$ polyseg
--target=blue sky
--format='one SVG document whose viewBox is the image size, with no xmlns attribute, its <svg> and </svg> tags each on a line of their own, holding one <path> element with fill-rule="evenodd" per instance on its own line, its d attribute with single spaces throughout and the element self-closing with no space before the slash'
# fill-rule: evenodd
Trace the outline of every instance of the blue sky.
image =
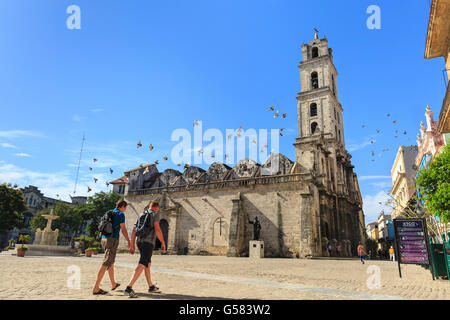
<svg viewBox="0 0 450 320">
<path fill-rule="evenodd" d="M 301 44 L 312 40 L 314 27 L 327 37 L 339 75 L 337 81 L 343 112 L 346 145 L 352 156 L 365 204 L 366 222 L 373 221 L 381 208 L 378 204 L 391 185 L 390 171 L 398 146 L 415 144 L 420 121 L 424 120 L 425 107 L 428 103 L 438 117 L 445 89 L 442 73 L 444 66 L 443 59 L 427 60 L 423 59 L 429 8 L 427 0 L 409 2 L 372 0 L 335 1 L 265 0 L 163 1 L 43 0 L 39 1 L 1 0 L 0 5 L 0 117 L 0 180 L 24 185 L 35 184 L 47 195 L 67 199 L 73 193 L 81 140 L 84 132 L 86 139 L 77 193 L 85 196 L 88 184 L 94 191 L 107 190 L 105 183 L 119 177 L 126 170 L 159 160 L 158 169 L 177 168 L 176 163 L 161 161 L 177 143 L 169 140 L 173 131 L 181 127 L 193 131 L 193 120 L 202 120 L 203 129 L 252 128 L 259 129 L 286 128 L 287 132 L 280 140 L 280 152 L 295 160 L 295 151 L 292 144 L 297 136 L 296 96 L 300 89 L 298 64 L 301 60 Z M 77 4 L 81 10 L 81 30 L 68 30 L 66 8 Z M 381 30 L 368 30 L 366 8 L 377 4 L 381 10 Z M 266 110 L 272 104 L 282 112 L 289 112 L 286 119 L 273 119 Z M 136 143 L 140 138 L 145 147 L 136 150 Z M 150 142 L 156 147 L 151 153 L 146 147 Z M 371 150 L 376 153 L 376 162 L 371 161 Z M 100 181 L 93 184 L 94 176 Z M 394 138 L 396 128 L 399 138 Z"/>
</svg>

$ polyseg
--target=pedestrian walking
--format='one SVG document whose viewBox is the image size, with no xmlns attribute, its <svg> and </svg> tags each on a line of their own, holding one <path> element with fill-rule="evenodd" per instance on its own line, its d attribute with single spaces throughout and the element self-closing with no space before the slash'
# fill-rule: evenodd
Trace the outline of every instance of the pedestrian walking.
<svg viewBox="0 0 450 320">
<path fill-rule="evenodd" d="M 328 249 L 329 255 L 331 258 L 332 248 L 331 244 L 328 244 Z"/>
<path fill-rule="evenodd" d="M 395 261 L 395 252 L 393 246 L 391 246 L 389 250 L 390 260 L 391 261 Z"/>
<path fill-rule="evenodd" d="M 136 238 L 137 238 L 137 244 L 140 254 L 140 260 L 131 280 L 124 292 L 129 295 L 130 298 L 136 298 L 138 297 L 132 288 L 134 284 L 138 279 L 142 273 L 144 271 L 148 286 L 149 286 L 148 293 L 160 293 L 159 288 L 152 283 L 151 276 L 151 259 L 157 236 L 161 244 L 162 253 L 166 252 L 166 245 L 160 227 L 159 222 L 160 216 L 158 212 L 159 210 L 159 205 L 157 201 L 152 201 L 149 206 L 148 210 L 144 211 L 138 219 L 133 229 L 130 249 L 130 253 L 134 255 Z"/>
<path fill-rule="evenodd" d="M 337 256 L 340 257 L 341 249 L 342 249 L 340 244 L 338 244 L 337 247 Z"/>
<path fill-rule="evenodd" d="M 359 257 L 360 257 L 360 261 L 361 261 L 363 265 L 364 263 L 364 258 L 367 254 L 365 248 L 362 244 L 360 241 L 359 244 L 357 248 L 357 252 Z"/>
<path fill-rule="evenodd" d="M 109 276 L 113 291 L 119 287 L 121 283 L 116 283 L 114 277 L 114 265 L 117 249 L 119 244 L 120 230 L 128 243 L 128 248 L 130 248 L 130 242 L 125 224 L 125 213 L 127 205 L 127 202 L 123 200 L 119 200 L 116 205 L 116 208 L 105 213 L 99 225 L 102 230 L 102 236 L 101 243 L 104 250 L 104 258 L 101 266 L 98 272 L 96 281 L 93 290 L 93 295 L 102 295 L 108 292 L 100 288 L 100 284 L 107 269 Z"/>
</svg>

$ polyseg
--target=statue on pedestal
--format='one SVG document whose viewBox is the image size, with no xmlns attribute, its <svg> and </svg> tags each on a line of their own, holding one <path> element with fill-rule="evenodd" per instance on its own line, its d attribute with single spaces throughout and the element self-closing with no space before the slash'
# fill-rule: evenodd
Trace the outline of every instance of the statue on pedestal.
<svg viewBox="0 0 450 320">
<path fill-rule="evenodd" d="M 257 241 L 260 240 L 260 234 L 261 226 L 259 221 L 257 217 L 255 217 L 254 221 L 251 221 L 249 218 L 248 222 L 251 224 L 253 224 L 253 240 Z"/>
</svg>

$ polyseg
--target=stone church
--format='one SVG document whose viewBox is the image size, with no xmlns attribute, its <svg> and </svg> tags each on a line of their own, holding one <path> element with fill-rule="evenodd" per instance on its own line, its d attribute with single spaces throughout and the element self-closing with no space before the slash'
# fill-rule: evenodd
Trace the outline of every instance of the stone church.
<svg viewBox="0 0 450 320">
<path fill-rule="evenodd" d="M 297 95 L 298 137 L 293 145 L 296 149 L 296 160 L 292 161 L 281 154 L 271 154 L 265 164 L 260 164 L 250 159 L 242 159 L 232 168 L 217 161 L 206 170 L 193 166 L 187 166 L 183 172 L 171 169 L 159 172 L 154 164 L 140 167 L 125 173 L 126 178 L 125 198 L 129 203 L 126 222 L 129 230 L 151 200 L 160 200 L 161 226 L 169 254 L 213 254 L 237 257 L 249 255 L 249 242 L 253 235 L 253 226 L 248 222 L 258 216 L 261 226 L 261 240 L 265 242 L 265 257 L 293 257 L 302 258 L 329 256 L 328 245 L 332 247 L 331 256 L 337 255 L 337 245 L 341 247 L 340 256 L 354 256 L 359 241 L 364 239 L 365 224 L 358 181 L 350 160 L 351 156 L 345 148 L 342 108 L 338 98 L 337 71 L 333 61 L 333 55 L 326 38 L 320 39 L 316 33 L 314 39 L 307 44 L 302 44 L 302 61 L 299 65 L 302 91 Z M 270 166 L 278 161 L 278 166 Z M 122 249 L 127 246 L 122 242 Z"/>
</svg>

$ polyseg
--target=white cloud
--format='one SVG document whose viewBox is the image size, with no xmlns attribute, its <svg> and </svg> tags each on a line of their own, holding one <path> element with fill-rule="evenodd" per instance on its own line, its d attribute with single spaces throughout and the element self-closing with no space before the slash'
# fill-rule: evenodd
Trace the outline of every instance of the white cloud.
<svg viewBox="0 0 450 320">
<path fill-rule="evenodd" d="M 363 209 L 365 217 L 365 221 L 366 225 L 371 222 L 378 221 L 378 216 L 382 209 L 387 214 L 391 214 L 392 208 L 389 206 L 385 205 L 385 203 L 390 197 L 387 192 L 382 190 L 377 193 L 378 194 L 364 196 L 363 201 Z"/>
<path fill-rule="evenodd" d="M 32 137 L 44 137 L 44 135 L 42 133 L 34 131 L 22 130 L 10 130 L 8 131 L 0 131 L 0 138 L 5 138 L 12 139 L 21 137 L 25 136 Z"/>
<path fill-rule="evenodd" d="M 14 155 L 21 157 L 31 157 L 29 154 L 25 153 L 17 153 Z"/>
<path fill-rule="evenodd" d="M 104 109 L 100 108 L 96 108 L 89 110 L 94 113 L 98 113 L 104 111 Z"/>
<path fill-rule="evenodd" d="M 72 120 L 75 121 L 81 121 L 81 117 L 79 115 L 75 114 L 74 116 L 73 114 Z"/>
<path fill-rule="evenodd" d="M 69 193 L 73 195 L 75 183 L 75 176 L 74 172 L 64 171 L 54 172 L 50 173 L 33 171 L 21 168 L 13 164 L 10 164 L 0 161 L 0 183 L 5 182 L 13 184 L 17 184 L 22 187 L 33 185 L 39 188 L 45 196 L 56 198 L 57 193 L 59 195 L 61 200 L 70 201 Z M 77 195 L 91 196 L 97 192 L 111 190 L 111 187 L 107 188 L 104 182 L 107 179 L 102 176 L 95 176 L 100 179 L 95 185 L 92 175 L 80 175 L 77 186 Z M 93 190 L 89 193 L 87 193 L 87 185 Z"/>
<path fill-rule="evenodd" d="M 7 148 L 11 148 L 16 149 L 17 147 L 11 144 L 7 143 L 0 143 L 0 147 Z"/>
</svg>

